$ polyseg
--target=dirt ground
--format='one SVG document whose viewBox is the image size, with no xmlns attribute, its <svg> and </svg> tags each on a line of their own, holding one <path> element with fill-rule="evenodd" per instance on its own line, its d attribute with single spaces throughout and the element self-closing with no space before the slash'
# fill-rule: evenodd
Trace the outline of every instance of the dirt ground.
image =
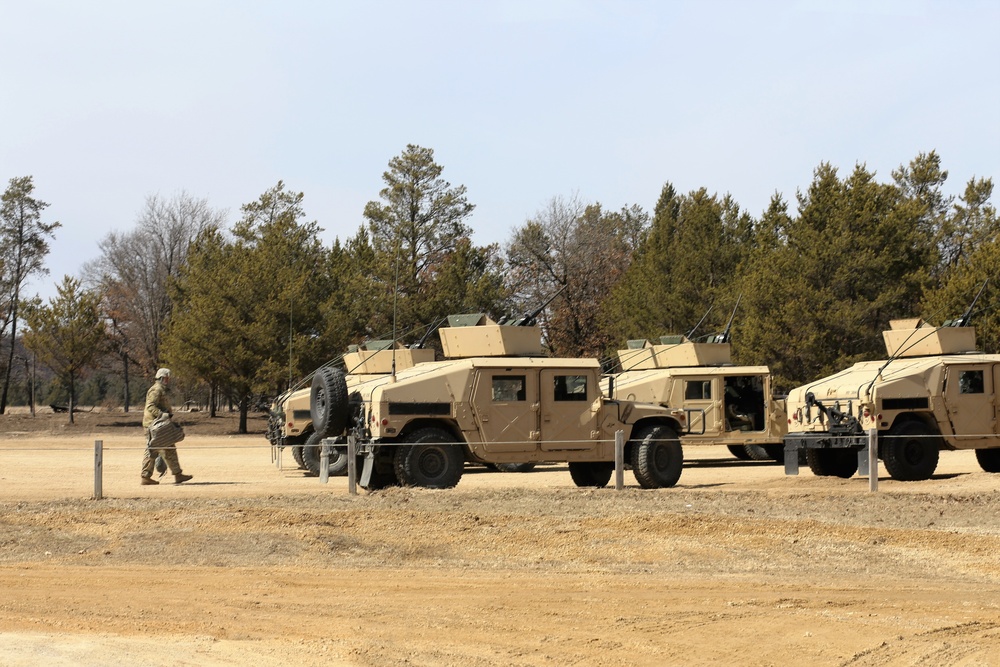
<svg viewBox="0 0 1000 667">
<path fill-rule="evenodd" d="M 576 489 L 564 465 L 547 465 L 528 473 L 495 473 L 470 466 L 458 487 L 448 490 L 394 489 L 351 497 L 344 477 L 323 484 L 299 471 L 287 452 L 276 466 L 259 415 L 252 418 L 250 435 L 236 435 L 234 416 L 179 415 L 189 437 L 179 444 L 181 463 L 195 478 L 185 485 L 139 486 L 143 442 L 137 415 L 84 413 L 69 427 L 66 415 L 0 415 L 0 665 L 427 665 L 955 665 L 1000 665 L 1000 477 L 981 472 L 971 452 L 944 452 L 933 480 L 902 484 L 882 475 L 878 493 L 869 493 L 867 480 L 785 476 L 779 465 L 734 461 L 723 448 L 688 448 L 680 485 L 669 490 L 641 491 L 627 471 L 625 491 Z M 94 440 L 103 441 L 102 500 L 94 500 Z"/>
</svg>

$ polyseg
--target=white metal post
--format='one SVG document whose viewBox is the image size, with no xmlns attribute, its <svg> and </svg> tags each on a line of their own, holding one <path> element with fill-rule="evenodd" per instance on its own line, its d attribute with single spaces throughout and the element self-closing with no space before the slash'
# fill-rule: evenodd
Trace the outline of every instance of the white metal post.
<svg viewBox="0 0 1000 667">
<path fill-rule="evenodd" d="M 348 446 L 347 450 L 348 454 L 348 479 L 349 493 L 352 495 L 357 495 L 357 485 L 356 487 L 357 477 L 356 450 L 356 440 L 354 435 L 348 435 Z"/>
<path fill-rule="evenodd" d="M 321 483 L 326 484 L 328 483 L 329 475 L 329 469 L 330 447 L 327 445 L 325 440 L 322 441 L 320 460 L 320 472 L 319 477 Z"/>
<path fill-rule="evenodd" d="M 878 454 L 877 431 L 875 428 L 871 428 L 868 433 L 869 481 L 869 488 L 870 492 L 876 492 L 878 489 Z"/>
<path fill-rule="evenodd" d="M 615 432 L 615 490 L 622 490 L 624 485 L 624 433 L 621 429 Z"/>
</svg>

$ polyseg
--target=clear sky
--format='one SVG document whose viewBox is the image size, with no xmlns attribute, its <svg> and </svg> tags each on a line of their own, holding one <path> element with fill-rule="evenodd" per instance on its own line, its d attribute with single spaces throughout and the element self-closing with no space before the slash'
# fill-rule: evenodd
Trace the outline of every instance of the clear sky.
<svg viewBox="0 0 1000 667">
<path fill-rule="evenodd" d="M 365 203 L 378 197 L 387 163 L 410 143 L 432 148 L 447 180 L 467 186 L 476 243 L 501 242 L 554 196 L 572 196 L 613 209 L 636 203 L 651 211 L 665 181 L 685 192 L 702 187 L 731 195 L 751 214 L 758 217 L 776 191 L 792 202 L 823 160 L 847 172 L 860 162 L 889 182 L 891 170 L 922 152 L 937 150 L 950 174 L 946 191 L 958 195 L 972 176 L 1000 178 L 1000 0 L 801 0 L 797 1 L 517 0 L 216 1 L 0 0 L 0 184 L 33 175 L 36 197 L 50 203 L 44 219 L 62 222 L 47 263 L 52 274 L 28 287 L 48 298 L 64 274 L 77 275 L 84 262 L 98 257 L 97 242 L 111 230 L 130 230 L 148 195 L 190 194 L 238 219 L 240 207 L 280 181 L 303 194 L 307 219 L 317 221 L 329 242 L 357 231 Z"/>
</svg>

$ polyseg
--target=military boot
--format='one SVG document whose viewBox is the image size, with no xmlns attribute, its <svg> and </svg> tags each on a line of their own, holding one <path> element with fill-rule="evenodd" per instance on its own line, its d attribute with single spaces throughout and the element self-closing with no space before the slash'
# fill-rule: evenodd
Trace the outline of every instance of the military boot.
<svg viewBox="0 0 1000 667">
<path fill-rule="evenodd" d="M 193 479 L 193 475 L 181 474 L 180 473 L 175 475 L 175 484 L 180 484 L 187 481 Z"/>
<path fill-rule="evenodd" d="M 149 477 L 141 477 L 141 485 L 157 485 L 160 483 L 159 482 Z"/>
</svg>

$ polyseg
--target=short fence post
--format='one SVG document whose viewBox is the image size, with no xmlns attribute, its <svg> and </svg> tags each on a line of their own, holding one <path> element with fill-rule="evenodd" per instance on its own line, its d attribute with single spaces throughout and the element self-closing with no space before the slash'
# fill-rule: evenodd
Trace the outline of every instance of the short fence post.
<svg viewBox="0 0 1000 667">
<path fill-rule="evenodd" d="M 622 490 L 624 486 L 624 433 L 621 429 L 615 432 L 615 490 Z"/>
<path fill-rule="evenodd" d="M 320 459 L 320 470 L 319 477 L 321 483 L 326 484 L 328 483 L 329 475 L 329 468 L 330 448 L 324 440 L 322 445 Z"/>
<path fill-rule="evenodd" d="M 868 434 L 868 452 L 869 474 L 869 492 L 875 492 L 878 490 L 878 453 L 877 430 L 874 428 L 870 428 Z"/>
<path fill-rule="evenodd" d="M 95 444 L 94 453 L 95 457 L 94 462 L 94 500 L 101 500 L 103 497 L 103 490 L 102 486 L 103 478 L 103 440 L 95 440 Z"/>
<path fill-rule="evenodd" d="M 357 474 L 356 451 L 356 439 L 354 435 L 349 435 L 347 439 L 348 443 L 347 449 L 348 457 L 348 481 L 349 493 L 352 495 L 357 495 Z"/>
</svg>

